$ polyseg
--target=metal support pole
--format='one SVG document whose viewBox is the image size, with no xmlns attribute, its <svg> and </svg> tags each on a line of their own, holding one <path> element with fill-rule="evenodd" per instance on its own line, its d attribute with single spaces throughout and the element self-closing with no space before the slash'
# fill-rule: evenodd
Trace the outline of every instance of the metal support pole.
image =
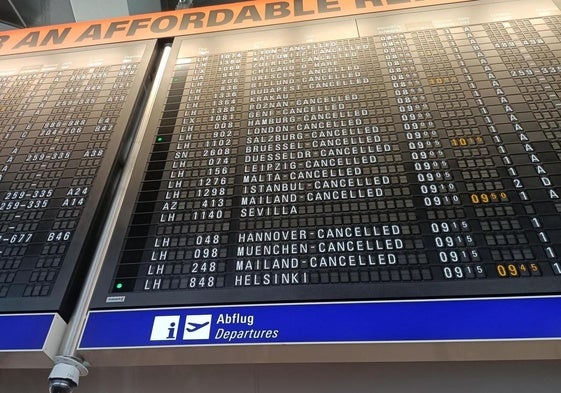
<svg viewBox="0 0 561 393">
<path fill-rule="evenodd" d="M 155 102 L 156 96 L 162 81 L 165 68 L 171 52 L 171 44 L 167 44 L 163 50 L 149 95 L 138 127 L 138 131 L 130 148 L 129 154 L 111 208 L 104 226 L 82 291 L 76 307 L 70 319 L 59 349 L 59 355 L 55 359 L 55 365 L 49 377 L 49 390 L 53 393 L 71 392 L 74 387 L 78 386 L 79 378 L 88 374 L 87 363 L 77 355 L 77 349 L 87 316 L 88 310 L 109 244 L 113 232 L 125 197 L 127 185 L 131 179 L 133 170 L 148 124 L 149 119 Z"/>
</svg>

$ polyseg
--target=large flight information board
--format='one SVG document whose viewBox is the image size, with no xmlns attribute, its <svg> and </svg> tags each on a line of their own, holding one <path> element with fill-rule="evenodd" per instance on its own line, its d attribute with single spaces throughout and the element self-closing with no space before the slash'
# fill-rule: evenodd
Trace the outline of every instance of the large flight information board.
<svg viewBox="0 0 561 393">
<path fill-rule="evenodd" d="M 117 166 L 122 165 L 125 135 L 134 105 L 138 101 L 155 44 L 154 40 L 131 44 L 113 45 L 70 51 L 49 52 L 23 56 L 5 56 L 0 61 L 0 312 L 60 311 L 62 317 L 68 317 L 68 306 L 75 298 L 81 278 L 93 252 L 100 225 L 99 219 L 107 209 L 107 195 Z"/>
<path fill-rule="evenodd" d="M 305 40 L 306 34 L 286 34 L 288 43 L 268 47 L 259 31 L 241 41 L 234 36 L 177 39 L 161 93 L 135 171 L 111 245 L 92 306 L 98 308 L 295 301 L 553 294 L 561 291 L 561 17 L 552 15 L 494 22 L 363 35 L 349 38 Z"/>
</svg>

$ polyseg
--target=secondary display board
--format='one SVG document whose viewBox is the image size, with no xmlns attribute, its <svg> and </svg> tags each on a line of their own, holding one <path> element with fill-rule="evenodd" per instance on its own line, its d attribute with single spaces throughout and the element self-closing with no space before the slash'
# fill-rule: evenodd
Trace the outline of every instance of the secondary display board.
<svg viewBox="0 0 561 393">
<path fill-rule="evenodd" d="M 7 56 L 0 59 L 0 313 L 43 311 L 55 311 L 66 317 L 67 303 L 75 297 L 73 293 L 83 278 L 77 275 L 78 270 L 83 273 L 92 254 L 100 224 L 99 219 L 107 209 L 107 196 L 116 166 L 122 164 L 123 147 L 130 116 L 141 91 L 156 41 L 145 41 L 131 44 L 112 45 L 69 51 L 49 52 L 24 56 Z"/>
<path fill-rule="evenodd" d="M 306 34 L 306 28 L 177 39 L 140 156 L 108 254 L 92 307 L 102 308 L 295 301 L 552 294 L 561 292 L 561 143 L 561 17 L 553 15 L 488 23 L 472 23 L 454 27 L 362 34 L 358 37 L 329 37 L 337 33 L 323 29 L 321 35 Z"/>
</svg>

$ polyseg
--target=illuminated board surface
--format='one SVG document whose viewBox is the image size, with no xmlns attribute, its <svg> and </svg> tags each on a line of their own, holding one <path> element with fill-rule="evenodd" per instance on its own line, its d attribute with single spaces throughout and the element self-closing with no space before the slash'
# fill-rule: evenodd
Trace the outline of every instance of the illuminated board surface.
<svg viewBox="0 0 561 393">
<path fill-rule="evenodd" d="M 115 166 L 121 158 L 122 142 L 132 109 L 137 100 L 154 45 L 152 41 L 130 44 L 20 56 L 8 56 L 0 58 L 0 312 L 58 311 L 64 307 L 79 278 L 75 274 L 88 263 L 92 252 L 91 240 L 98 235 L 91 232 L 105 208 L 103 199 Z"/>
<path fill-rule="evenodd" d="M 408 299 L 438 297 L 553 294 L 561 291 L 561 95 L 561 19 L 557 14 L 492 22 L 378 32 L 362 19 L 357 24 L 361 34 L 339 35 L 320 26 L 291 29 L 177 40 L 127 196 L 108 254 L 92 308 L 366 299 Z"/>
</svg>

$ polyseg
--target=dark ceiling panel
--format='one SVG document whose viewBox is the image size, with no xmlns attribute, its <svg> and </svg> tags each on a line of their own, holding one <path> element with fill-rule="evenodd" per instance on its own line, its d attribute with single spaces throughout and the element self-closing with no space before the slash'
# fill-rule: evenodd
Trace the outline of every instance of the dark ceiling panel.
<svg viewBox="0 0 561 393">
<path fill-rule="evenodd" d="M 28 26 L 40 26 L 64 23 L 74 22 L 75 20 L 71 5 L 69 0 L 12 0 L 12 2 Z"/>
<path fill-rule="evenodd" d="M 12 25 L 23 27 L 23 23 L 9 1 L 8 0 L 0 1 L 0 22 Z"/>
</svg>

